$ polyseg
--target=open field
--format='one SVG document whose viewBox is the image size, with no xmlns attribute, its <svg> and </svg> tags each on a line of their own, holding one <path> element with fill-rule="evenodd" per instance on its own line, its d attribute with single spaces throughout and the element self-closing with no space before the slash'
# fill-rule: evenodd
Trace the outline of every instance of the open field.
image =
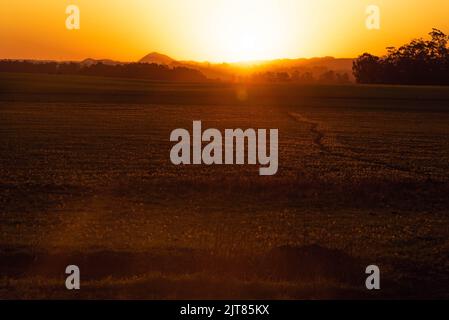
<svg viewBox="0 0 449 320">
<path fill-rule="evenodd" d="M 173 84 L 134 80 L 0 73 L 0 298 L 274 298 L 388 298 L 449 297 L 449 87 L 343 86 L 248 85 L 222 84 Z M 193 120 L 202 120 L 203 128 L 279 128 L 279 171 L 274 177 L 258 176 L 258 166 L 175 166 L 170 163 L 170 132 L 177 127 L 191 129 Z M 76 263 L 81 269 L 82 289 L 77 292 L 66 291 L 64 284 L 64 267 Z M 365 266 L 376 263 L 381 269 L 381 291 L 369 292 L 364 288 Z"/>
</svg>

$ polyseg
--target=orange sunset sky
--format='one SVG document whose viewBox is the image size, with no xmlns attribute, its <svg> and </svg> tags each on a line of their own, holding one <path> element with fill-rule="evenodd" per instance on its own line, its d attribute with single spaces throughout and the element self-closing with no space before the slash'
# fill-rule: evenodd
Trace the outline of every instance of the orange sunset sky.
<svg viewBox="0 0 449 320">
<path fill-rule="evenodd" d="M 156 51 L 167 54 L 176 59 L 218 62 L 323 56 L 354 57 L 366 51 L 376 54 L 382 54 L 388 45 L 400 45 L 415 37 L 424 37 L 434 26 L 449 33 L 449 0 L 223 0 L 16 0 L 0 0 L 2 4 L 0 14 L 0 58 L 52 59 L 61 60 L 81 60 L 85 58 L 107 58 L 123 61 L 136 61 L 149 52 Z M 65 7 L 70 4 L 78 5 L 81 12 L 81 29 L 69 31 L 65 27 Z M 365 26 L 365 8 L 371 4 L 378 5 L 381 10 L 381 30 L 367 30 Z"/>
</svg>

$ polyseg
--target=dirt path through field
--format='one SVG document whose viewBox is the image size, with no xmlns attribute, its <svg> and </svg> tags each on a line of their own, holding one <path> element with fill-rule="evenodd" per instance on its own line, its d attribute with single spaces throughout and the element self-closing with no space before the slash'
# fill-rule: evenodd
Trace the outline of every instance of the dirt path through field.
<svg viewBox="0 0 449 320">
<path fill-rule="evenodd" d="M 391 170 L 395 170 L 415 175 L 421 178 L 427 179 L 431 179 L 431 175 L 402 166 L 396 165 L 382 161 L 363 157 L 351 151 L 339 142 L 338 142 L 336 137 L 332 137 L 332 140 L 345 150 L 345 153 L 333 151 L 331 147 L 326 145 L 324 142 L 326 138 L 329 139 L 330 133 L 326 133 L 323 124 L 319 122 L 311 120 L 296 112 L 289 112 L 288 115 L 295 121 L 299 123 L 304 123 L 309 126 L 309 130 L 312 136 L 313 143 L 316 145 L 321 152 L 337 157 L 362 162 L 371 165 L 384 167 Z"/>
</svg>

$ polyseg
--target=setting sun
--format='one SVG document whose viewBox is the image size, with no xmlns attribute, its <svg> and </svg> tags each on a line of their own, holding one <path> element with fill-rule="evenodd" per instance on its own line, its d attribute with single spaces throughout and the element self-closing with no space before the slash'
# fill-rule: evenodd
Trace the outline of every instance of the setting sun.
<svg viewBox="0 0 449 320">
<path fill-rule="evenodd" d="M 153 0 L 143 1 L 139 0 L 117 1 L 98 0 L 94 2 L 87 0 L 57 1 L 47 0 L 39 1 L 17 0 L 3 7 L 0 16 L 0 36 L 2 43 L 0 58 L 31 58 L 65 60 L 81 60 L 87 58 L 106 58 L 123 61 L 135 61 L 152 51 L 162 52 L 178 60 L 189 60 L 219 62 L 230 62 L 268 59 L 329 56 L 354 58 L 365 51 L 382 54 L 387 46 L 396 46 L 415 37 L 424 37 L 433 26 L 445 30 L 449 29 L 447 14 L 449 7 L 447 0 L 435 0 L 432 7 L 416 0 L 375 1 L 382 13 L 380 30 L 371 31 L 365 27 L 366 7 L 374 2 L 370 0 L 319 1 L 303 0 L 193 0 L 187 1 L 173 0 L 157 1 Z M 81 24 L 80 30 L 69 30 L 65 29 L 66 7 L 72 4 L 80 8 Z"/>
<path fill-rule="evenodd" d="M 223 60 L 230 61 L 241 61 L 271 59 L 281 56 L 287 40 L 287 31 L 284 24 L 281 10 L 277 1 L 261 1 L 253 0 L 251 1 L 231 1 L 223 5 L 217 9 L 214 16 L 215 24 L 211 31 L 211 36 L 216 38 L 215 44 L 220 52 L 222 52 Z"/>
</svg>

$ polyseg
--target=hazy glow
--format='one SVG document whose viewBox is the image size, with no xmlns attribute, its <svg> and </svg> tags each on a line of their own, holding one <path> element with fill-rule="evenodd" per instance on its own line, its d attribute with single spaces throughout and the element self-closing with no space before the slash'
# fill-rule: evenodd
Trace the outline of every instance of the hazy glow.
<svg viewBox="0 0 449 320">
<path fill-rule="evenodd" d="M 38 1 L 22 0 L 8 1 L 3 0 L 0 12 L 0 58 L 29 58 L 79 60 L 87 57 L 134 61 L 153 51 L 161 52 L 182 60 L 232 61 L 321 56 L 352 57 L 367 51 L 378 54 L 383 53 L 386 46 L 402 44 L 414 37 L 423 37 L 433 26 L 449 33 L 449 1 L 445 0 L 329 0 L 107 0 L 42 0 Z M 380 5 L 382 16 L 380 31 L 370 31 L 365 28 L 365 7 L 370 4 Z M 69 31 L 65 29 L 65 7 L 69 4 L 79 5 L 81 12 L 81 31 Z"/>
<path fill-rule="evenodd" d="M 217 52 L 223 60 L 232 61 L 252 60 L 257 59 L 267 59 L 282 55 L 282 49 L 286 44 L 288 32 L 283 25 L 283 15 L 276 1 L 270 1 L 250 0 L 248 1 L 230 1 L 218 7 L 211 16 L 211 24 L 214 26 L 210 30 L 209 38 L 215 39 L 213 45 L 217 48 Z"/>
</svg>

